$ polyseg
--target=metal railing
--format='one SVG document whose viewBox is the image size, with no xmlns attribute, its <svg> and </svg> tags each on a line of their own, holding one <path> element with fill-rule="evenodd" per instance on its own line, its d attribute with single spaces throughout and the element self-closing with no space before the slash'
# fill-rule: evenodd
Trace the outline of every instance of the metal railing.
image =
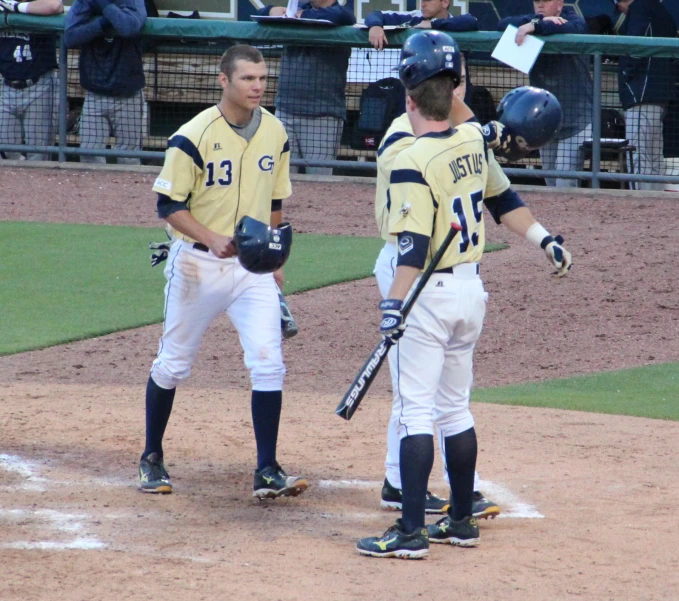
<svg viewBox="0 0 679 601">
<path fill-rule="evenodd" d="M 45 153 L 62 162 L 76 158 L 133 159 L 160 165 L 168 137 L 199 111 L 219 101 L 221 92 L 216 79 L 220 54 L 233 43 L 249 43 L 261 49 L 269 66 L 270 82 L 262 105 L 281 116 L 298 151 L 292 157 L 293 167 L 333 169 L 335 173 L 357 172 L 370 174 L 375 172 L 375 149 L 358 135 L 362 105 L 361 97 L 370 82 L 392 76 L 400 47 L 412 32 L 407 30 L 390 31 L 388 51 L 378 52 L 369 47 L 366 30 L 342 27 L 326 29 L 258 25 L 253 23 L 167 19 L 148 19 L 143 34 L 144 46 L 143 65 L 145 77 L 143 116 L 138 149 L 117 149 L 113 128 L 105 133 L 107 147 L 80 148 L 85 123 L 81 110 L 89 93 L 80 87 L 77 50 L 67 50 L 61 41 L 64 18 L 6 14 L 6 23 L 0 29 L 59 36 L 58 59 L 57 113 L 55 134 L 49 144 L 29 144 L 28 123 L 23 123 L 23 139 L 10 141 L 0 130 L 0 153 Z M 635 67 L 660 60 L 673 69 L 662 82 L 654 81 L 654 87 L 677 93 L 679 39 L 625 38 L 602 36 L 548 36 L 540 59 L 553 69 L 542 67 L 546 89 L 552 82 L 561 93 L 565 116 L 561 144 L 552 157 L 537 151 L 525 160 L 502 165 L 511 178 L 555 178 L 560 185 L 587 179 L 595 189 L 605 183 L 679 183 L 679 141 L 679 101 L 663 101 L 659 111 L 641 115 L 645 122 L 634 131 L 619 94 L 618 71 L 621 56 Z M 466 99 L 482 121 L 492 118 L 494 107 L 508 90 L 533 82 L 533 73 L 530 78 L 488 57 L 501 34 L 494 32 L 474 32 L 454 35 L 468 57 L 470 88 Z M 659 140 L 669 169 L 654 174 L 640 169 L 639 146 L 646 143 L 645 136 Z M 579 71 L 564 68 L 577 59 L 585 67 Z M 331 154 L 322 155 L 322 148 L 331 146 Z M 630 133 L 642 138 L 636 146 Z M 286 94 L 302 95 L 288 100 Z M 308 61 L 314 56 L 311 73 Z"/>
</svg>

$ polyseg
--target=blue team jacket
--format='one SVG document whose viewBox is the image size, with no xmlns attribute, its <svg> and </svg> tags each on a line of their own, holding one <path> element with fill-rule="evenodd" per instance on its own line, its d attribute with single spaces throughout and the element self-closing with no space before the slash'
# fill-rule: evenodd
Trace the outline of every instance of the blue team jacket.
<svg viewBox="0 0 679 601">
<path fill-rule="evenodd" d="M 365 25 L 368 27 L 378 26 L 382 27 L 386 25 L 401 25 L 409 27 L 415 27 L 424 20 L 420 10 L 406 12 L 386 11 L 374 11 L 368 14 L 365 20 Z M 431 24 L 433 29 L 454 32 L 477 31 L 479 28 L 477 18 L 470 14 L 466 14 L 459 16 L 450 16 L 444 19 L 432 19 Z"/>
<path fill-rule="evenodd" d="M 66 17 L 64 37 L 67 48 L 81 48 L 79 65 L 81 85 L 88 91 L 104 95 L 122 97 L 131 96 L 143 88 L 145 84 L 142 59 L 142 42 L 140 34 L 146 18 L 145 0 L 76 0 Z"/>
<path fill-rule="evenodd" d="M 676 98 L 676 62 L 671 58 L 635 58 L 622 55 L 619 59 L 618 74 L 618 82 L 620 99 L 624 110 L 640 104 L 665 104 Z M 630 6 L 624 22 L 619 31 L 620 35 L 653 37 L 677 37 L 677 25 L 669 12 L 658 0 L 635 0 Z"/>
</svg>

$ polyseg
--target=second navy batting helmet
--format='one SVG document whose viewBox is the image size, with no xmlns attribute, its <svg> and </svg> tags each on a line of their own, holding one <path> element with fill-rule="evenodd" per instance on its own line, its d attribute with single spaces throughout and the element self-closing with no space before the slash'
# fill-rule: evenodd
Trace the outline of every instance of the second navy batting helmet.
<svg viewBox="0 0 679 601">
<path fill-rule="evenodd" d="M 289 257 L 292 241 L 292 226 L 287 222 L 279 224 L 278 228 L 273 228 L 267 224 L 245 215 L 238 223 L 236 227 L 233 240 L 238 252 L 239 261 L 246 270 L 255 273 L 271 273 L 282 267 Z"/>
<path fill-rule="evenodd" d="M 442 74 L 449 74 L 455 82 L 456 87 L 460 82 L 460 76 L 462 68 L 460 51 L 454 39 L 445 33 L 434 30 L 428 30 L 411 35 L 402 47 L 398 69 L 400 79 L 406 89 L 412 89 L 431 77 Z"/>
<path fill-rule="evenodd" d="M 515 89 L 506 94 L 499 104 L 497 111 L 499 121 L 506 126 L 514 137 L 514 152 L 508 157 L 512 160 L 517 160 L 528 155 L 531 150 L 538 149 L 552 140 L 559 130 L 562 119 L 562 110 L 558 99 L 550 92 L 540 88 L 529 86 L 524 86 Z"/>
</svg>

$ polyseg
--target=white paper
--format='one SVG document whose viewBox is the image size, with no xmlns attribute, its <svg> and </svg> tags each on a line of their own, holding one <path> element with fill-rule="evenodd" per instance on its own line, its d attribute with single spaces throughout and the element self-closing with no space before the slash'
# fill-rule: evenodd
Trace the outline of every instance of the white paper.
<svg viewBox="0 0 679 601">
<path fill-rule="evenodd" d="M 526 35 L 521 46 L 518 46 L 515 41 L 517 31 L 516 27 L 509 25 L 494 50 L 491 56 L 496 59 L 520 71 L 525 74 L 529 74 L 545 42 L 531 35 Z"/>
<path fill-rule="evenodd" d="M 293 18 L 295 17 L 298 10 L 298 0 L 289 0 L 287 6 L 286 12 L 286 16 L 289 17 Z"/>
<path fill-rule="evenodd" d="M 398 73 L 392 69 L 399 64 L 400 49 L 392 49 L 388 48 L 381 51 L 371 48 L 353 48 L 351 53 L 347 75 L 347 81 L 350 83 L 360 83 L 373 82 L 383 78 L 392 77 L 398 78 Z"/>
</svg>

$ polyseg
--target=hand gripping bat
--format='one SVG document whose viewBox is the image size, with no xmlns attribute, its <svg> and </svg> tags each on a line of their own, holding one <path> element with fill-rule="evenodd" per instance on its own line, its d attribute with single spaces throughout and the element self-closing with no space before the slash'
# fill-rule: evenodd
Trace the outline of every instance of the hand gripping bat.
<svg viewBox="0 0 679 601">
<path fill-rule="evenodd" d="M 376 376 L 392 344 L 386 338 L 382 339 L 358 373 L 345 395 L 335 410 L 336 414 L 347 420 L 351 419 Z M 451 223 L 451 228 L 440 247 L 423 273 L 414 289 L 404 304 L 402 311 L 404 321 L 418 297 L 426 285 L 432 274 L 436 269 L 446 251 L 452 242 L 455 236 L 463 228 L 455 223 Z"/>
</svg>

